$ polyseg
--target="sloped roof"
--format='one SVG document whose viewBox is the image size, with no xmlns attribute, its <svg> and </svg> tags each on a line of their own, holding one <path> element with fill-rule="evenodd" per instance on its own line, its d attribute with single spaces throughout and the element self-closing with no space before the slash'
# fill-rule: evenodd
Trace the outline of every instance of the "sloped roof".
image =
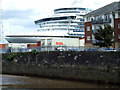
<svg viewBox="0 0 120 90">
<path fill-rule="evenodd" d="M 120 1 L 118 2 L 114 2 L 105 6 L 91 12 L 85 15 L 85 16 L 96 15 L 106 13 L 114 12 L 118 10 L 120 10 Z"/>
</svg>

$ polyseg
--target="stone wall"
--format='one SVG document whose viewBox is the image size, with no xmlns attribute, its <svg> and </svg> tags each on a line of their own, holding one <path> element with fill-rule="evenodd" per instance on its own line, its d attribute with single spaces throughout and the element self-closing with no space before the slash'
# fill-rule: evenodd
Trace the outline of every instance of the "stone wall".
<svg viewBox="0 0 120 90">
<path fill-rule="evenodd" d="M 80 52 L 63 52 L 56 51 L 52 52 L 38 52 L 20 53 L 7 53 L 2 55 L 3 61 L 2 59 L 3 64 L 2 73 L 7 74 L 30 75 L 28 76 L 40 76 L 44 77 L 59 78 L 76 80 L 91 81 L 100 81 L 106 83 L 111 83 L 120 84 L 119 76 L 120 68 L 119 70 L 120 62 L 120 52 Z"/>
</svg>

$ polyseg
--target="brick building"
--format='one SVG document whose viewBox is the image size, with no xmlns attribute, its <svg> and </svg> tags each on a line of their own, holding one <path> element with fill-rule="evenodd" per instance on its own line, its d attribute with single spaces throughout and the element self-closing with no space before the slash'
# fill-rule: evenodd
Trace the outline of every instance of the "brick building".
<svg viewBox="0 0 120 90">
<path fill-rule="evenodd" d="M 89 13 L 85 15 L 85 46 L 86 50 L 88 48 L 93 48 L 97 47 L 94 45 L 97 41 L 95 39 L 93 33 L 97 30 L 95 29 L 99 29 L 99 25 L 101 25 L 104 29 L 104 24 L 108 24 L 112 26 L 114 28 L 115 42 L 113 46 L 111 47 L 116 48 L 120 48 L 120 1 L 118 2 L 114 2 L 110 4 L 100 8 Z"/>
</svg>

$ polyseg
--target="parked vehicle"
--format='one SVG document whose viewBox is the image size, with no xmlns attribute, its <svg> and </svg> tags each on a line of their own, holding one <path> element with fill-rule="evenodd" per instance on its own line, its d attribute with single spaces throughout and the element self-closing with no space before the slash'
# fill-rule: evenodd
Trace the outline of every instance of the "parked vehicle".
<svg viewBox="0 0 120 90">
<path fill-rule="evenodd" d="M 111 48 L 107 48 L 103 51 L 117 51 L 115 49 Z"/>
<path fill-rule="evenodd" d="M 88 49 L 85 51 L 98 51 L 95 49 Z"/>
<path fill-rule="evenodd" d="M 60 47 L 55 49 L 58 51 L 64 51 L 66 50 L 62 47 Z"/>
</svg>

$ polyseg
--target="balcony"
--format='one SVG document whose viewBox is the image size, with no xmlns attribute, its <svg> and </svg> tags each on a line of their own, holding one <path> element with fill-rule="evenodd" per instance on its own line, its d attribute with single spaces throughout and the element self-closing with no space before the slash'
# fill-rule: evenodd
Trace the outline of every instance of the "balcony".
<svg viewBox="0 0 120 90">
<path fill-rule="evenodd" d="M 103 22 L 104 23 L 111 23 L 111 19 L 109 17 L 108 19 L 104 19 Z"/>
<path fill-rule="evenodd" d="M 98 18 L 97 20 L 93 20 L 92 19 L 91 24 L 102 24 L 107 23 L 111 23 L 111 19 L 110 18 L 106 19 Z"/>
<path fill-rule="evenodd" d="M 98 18 L 98 20 L 93 20 L 92 19 L 91 24 L 103 24 L 103 19 L 102 18 Z"/>
</svg>

